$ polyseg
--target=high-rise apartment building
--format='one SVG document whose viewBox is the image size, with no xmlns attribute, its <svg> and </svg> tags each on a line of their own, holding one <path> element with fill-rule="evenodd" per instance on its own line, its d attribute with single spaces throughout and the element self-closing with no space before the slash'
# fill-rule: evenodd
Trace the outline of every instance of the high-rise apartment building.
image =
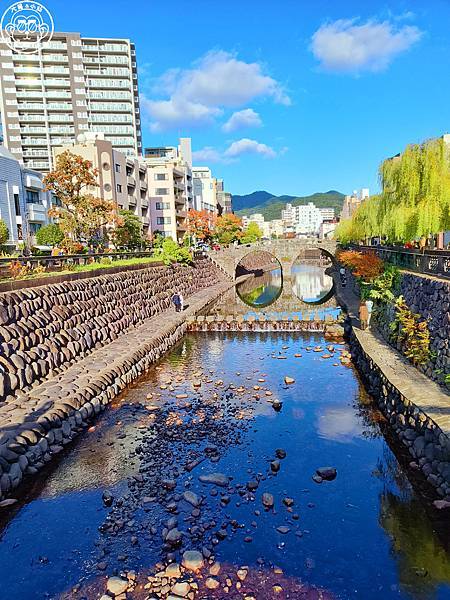
<svg viewBox="0 0 450 600">
<path fill-rule="evenodd" d="M 286 208 L 282 212 L 282 219 L 285 225 L 287 232 L 294 233 L 297 235 L 317 235 L 323 219 L 320 209 L 316 207 L 313 203 L 310 202 L 305 205 L 294 206 L 290 203 L 286 204 Z"/>
<path fill-rule="evenodd" d="M 231 194 L 225 191 L 224 187 L 224 183 L 223 179 L 215 179 L 216 197 L 216 205 L 219 216 L 223 214 L 227 214 L 232 213 L 232 199 Z"/>
<path fill-rule="evenodd" d="M 150 204 L 151 226 L 152 232 L 159 232 L 165 237 L 170 237 L 175 240 L 181 242 L 188 229 L 187 214 L 190 208 L 193 208 L 193 183 L 191 142 L 190 138 L 181 138 L 178 147 L 154 147 L 145 149 L 145 160 L 148 171 L 149 197 Z"/>
<path fill-rule="evenodd" d="M 75 143 L 78 135 L 88 132 L 102 132 L 113 147 L 128 155 L 138 156 L 142 151 L 136 57 L 134 45 L 127 39 L 82 38 L 79 33 L 55 33 L 51 41 L 43 43 L 37 54 L 20 54 L 12 51 L 5 43 L 0 41 L 0 105 L 4 143 L 10 152 L 26 166 L 45 172 L 53 167 L 53 147 Z"/>
</svg>

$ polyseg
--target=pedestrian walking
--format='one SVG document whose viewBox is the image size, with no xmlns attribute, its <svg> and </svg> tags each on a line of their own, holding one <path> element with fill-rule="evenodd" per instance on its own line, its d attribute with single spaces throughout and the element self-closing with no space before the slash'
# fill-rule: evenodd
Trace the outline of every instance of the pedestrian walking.
<svg viewBox="0 0 450 600">
<path fill-rule="evenodd" d="M 363 330 L 367 328 L 368 324 L 369 317 L 368 316 L 368 310 L 366 304 L 366 302 L 361 302 L 359 308 L 359 316 L 361 327 Z"/>
<path fill-rule="evenodd" d="M 180 307 L 180 311 L 183 312 L 184 310 L 184 300 L 183 296 L 180 291 L 180 293 L 178 293 Z"/>
<path fill-rule="evenodd" d="M 176 312 L 180 312 L 181 308 L 180 294 L 177 292 L 175 292 L 171 299 L 173 304 L 174 304 Z"/>
</svg>

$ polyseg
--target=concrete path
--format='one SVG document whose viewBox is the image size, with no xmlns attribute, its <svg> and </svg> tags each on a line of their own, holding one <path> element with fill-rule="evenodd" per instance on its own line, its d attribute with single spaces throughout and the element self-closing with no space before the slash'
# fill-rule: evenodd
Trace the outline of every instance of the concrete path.
<svg viewBox="0 0 450 600">
<path fill-rule="evenodd" d="M 398 390 L 403 396 L 413 403 L 425 413 L 448 435 L 450 434 L 450 395 L 441 387 L 419 371 L 395 349 L 384 341 L 377 333 L 371 330 L 361 330 L 358 314 L 359 310 L 359 297 L 348 287 L 343 288 L 340 282 L 339 274 L 335 272 L 334 277 L 336 288 L 336 295 L 339 303 L 348 313 L 351 319 L 354 332 L 363 349 L 379 367 L 385 376 Z"/>
</svg>

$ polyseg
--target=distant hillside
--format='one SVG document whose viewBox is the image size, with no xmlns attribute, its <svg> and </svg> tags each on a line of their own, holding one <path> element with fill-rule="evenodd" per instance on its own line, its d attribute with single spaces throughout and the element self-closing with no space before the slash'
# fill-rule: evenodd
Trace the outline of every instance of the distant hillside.
<svg viewBox="0 0 450 600">
<path fill-rule="evenodd" d="M 281 212 L 285 207 L 286 203 L 290 203 L 295 206 L 302 205 L 312 202 L 318 207 L 333 207 L 337 216 L 343 207 L 344 194 L 334 190 L 323 193 L 316 193 L 308 196 L 298 197 L 285 195 L 276 197 L 264 191 L 260 191 L 244 196 L 232 196 L 233 208 L 236 213 L 241 216 L 247 214 L 259 213 L 263 214 L 266 220 L 281 219 Z"/>
</svg>

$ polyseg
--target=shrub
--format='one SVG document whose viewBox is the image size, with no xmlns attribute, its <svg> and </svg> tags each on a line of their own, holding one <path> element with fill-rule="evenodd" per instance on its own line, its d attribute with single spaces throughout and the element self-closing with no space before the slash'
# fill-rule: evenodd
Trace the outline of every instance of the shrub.
<svg viewBox="0 0 450 600">
<path fill-rule="evenodd" d="M 423 319 L 420 315 L 412 312 L 407 305 L 403 297 L 400 295 L 395 304 L 396 314 L 395 320 L 390 326 L 394 340 L 400 343 L 406 357 L 416 366 L 426 364 L 430 357 L 430 334 L 427 321 Z"/>
<path fill-rule="evenodd" d="M 367 253 L 351 250 L 346 250 L 338 253 L 338 260 L 345 266 L 350 269 L 354 276 L 364 281 L 371 281 L 380 275 L 384 269 L 384 263 L 379 257 L 371 253 Z"/>
<path fill-rule="evenodd" d="M 39 245 L 50 246 L 56 246 L 64 239 L 64 235 L 59 225 L 54 223 L 50 223 L 41 227 L 36 233 L 36 240 Z"/>
<path fill-rule="evenodd" d="M 0 246 L 5 245 L 9 238 L 9 232 L 8 228 L 6 224 L 3 220 L 0 219 Z"/>
</svg>

